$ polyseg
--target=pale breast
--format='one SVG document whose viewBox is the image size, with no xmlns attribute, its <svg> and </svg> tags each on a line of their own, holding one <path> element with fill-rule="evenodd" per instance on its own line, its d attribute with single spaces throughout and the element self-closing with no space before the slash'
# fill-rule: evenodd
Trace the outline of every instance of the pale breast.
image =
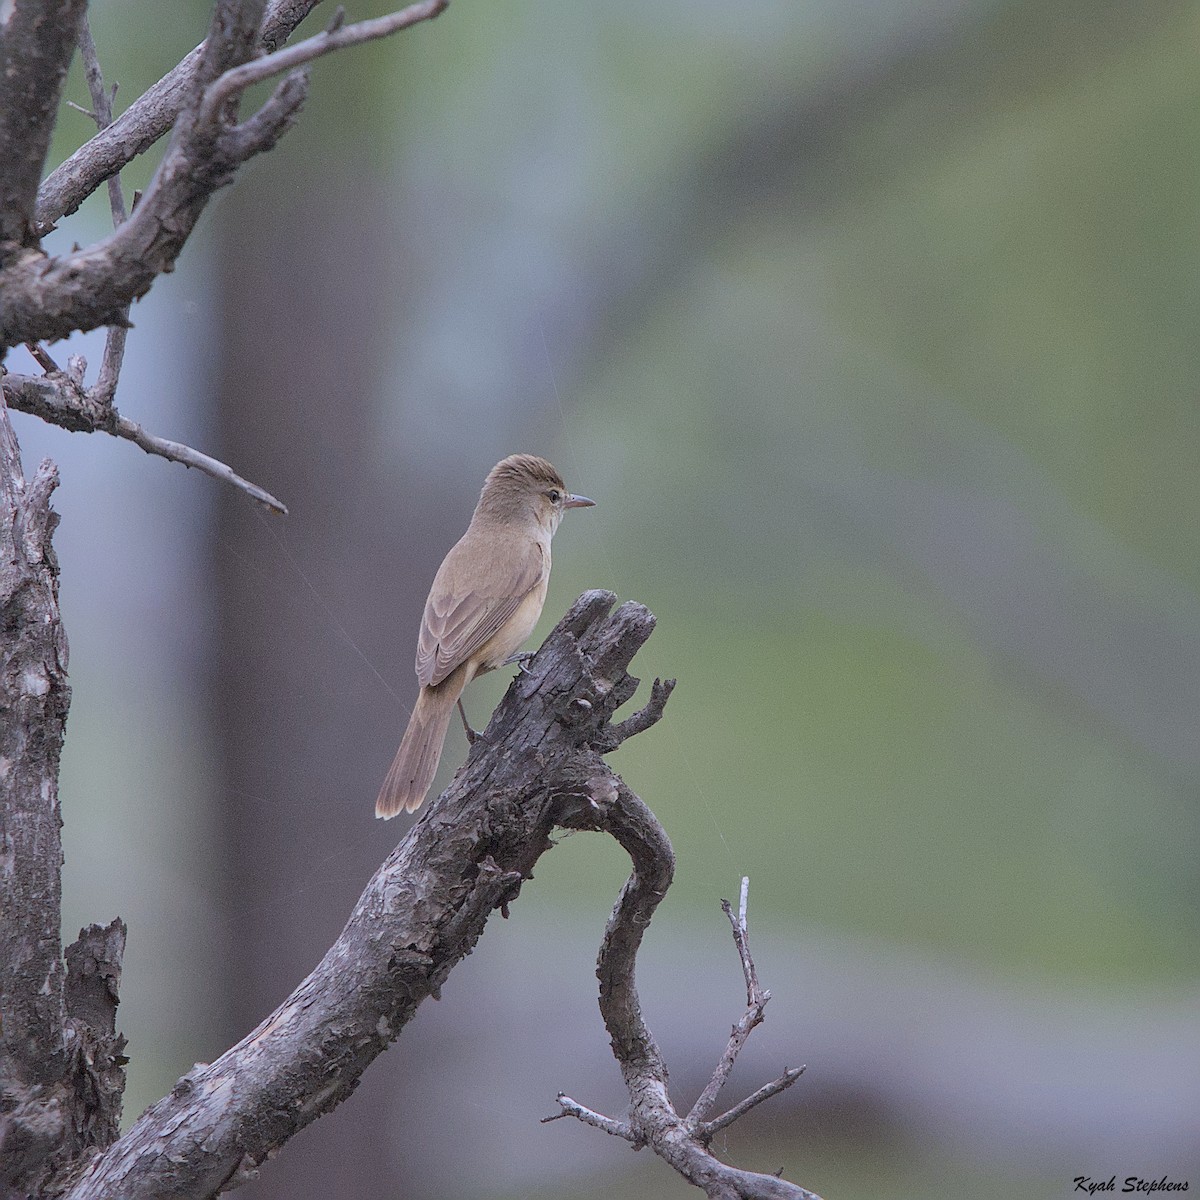
<svg viewBox="0 0 1200 1200">
<path fill-rule="evenodd" d="M 479 651 L 477 657 L 479 664 L 476 674 L 494 669 L 522 648 L 530 636 L 541 614 L 547 593 L 549 573 L 546 569 L 539 581 L 520 603 L 510 618 Z"/>
</svg>

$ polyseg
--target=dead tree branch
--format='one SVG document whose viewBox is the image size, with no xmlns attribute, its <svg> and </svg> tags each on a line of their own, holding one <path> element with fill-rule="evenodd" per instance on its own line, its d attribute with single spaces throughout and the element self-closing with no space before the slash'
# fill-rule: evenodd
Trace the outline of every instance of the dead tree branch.
<svg viewBox="0 0 1200 1200">
<path fill-rule="evenodd" d="M 119 117 L 89 140 L 47 176 L 37 193 L 36 223 L 38 235 L 45 236 L 63 216 L 70 215 L 100 185 L 169 132 L 188 99 L 205 46 L 202 42 L 168 73 L 132 103 Z M 277 50 L 321 0 L 268 0 L 260 32 L 260 49 L 269 54 Z"/>
<path fill-rule="evenodd" d="M 630 795 L 600 756 L 614 708 L 638 686 L 626 668 L 653 628 L 653 615 L 632 602 L 612 611 L 612 594 L 592 591 L 579 599 L 544 643 L 525 673 L 518 676 L 451 786 L 433 803 L 367 885 L 343 932 L 316 969 L 268 1019 L 213 1064 L 197 1066 L 107 1151 L 67 1194 L 71 1200 L 160 1196 L 210 1197 L 253 1171 L 294 1134 L 349 1095 L 365 1067 L 395 1039 L 426 996 L 436 995 L 452 968 L 474 945 L 492 911 L 513 901 L 557 825 L 586 825 L 619 795 Z"/>
<path fill-rule="evenodd" d="M 714 1134 L 793 1083 L 805 1068 L 790 1069 L 714 1120 L 704 1121 L 751 1030 L 761 1022 L 770 993 L 760 989 L 749 947 L 744 914 L 745 880 L 741 918 L 735 918 L 727 900 L 721 903 L 731 922 L 747 985 L 747 1011 L 737 1023 L 712 1078 L 686 1118 L 678 1114 L 669 1096 L 667 1066 L 642 1014 L 634 976 L 636 957 L 644 932 L 673 875 L 674 859 L 669 841 L 653 813 L 617 778 L 615 799 L 584 820 L 587 827 L 600 827 L 615 837 L 630 855 L 634 869 L 616 904 L 601 945 L 597 973 L 600 983 L 600 1009 L 631 1100 L 630 1119 L 621 1122 L 590 1110 L 564 1094 L 557 1096 L 561 1111 L 544 1121 L 570 1116 L 639 1146 L 649 1146 L 690 1182 L 715 1200 L 820 1200 L 812 1192 L 774 1176 L 739 1170 L 717 1160 L 708 1148 Z"/>
<path fill-rule="evenodd" d="M 67 1171 L 116 1135 L 124 1083 L 120 1054 L 124 1044 L 113 1027 L 125 930 L 120 923 L 85 930 L 67 953 L 65 974 L 60 939 L 61 822 L 58 795 L 58 767 L 71 692 L 66 680 L 67 646 L 58 608 L 57 565 L 51 541 L 57 518 L 49 503 L 58 479 L 54 465 L 45 461 L 27 483 L 7 413 L 0 402 L 0 609 L 5 635 L 0 644 L 0 760 L 0 892 L 0 1172 L 0 1194 L 38 1192 L 46 1181 Z"/>
<path fill-rule="evenodd" d="M 0 348 L 64 337 L 73 332 L 119 323 L 122 309 L 149 289 L 157 275 L 171 269 L 212 193 L 229 183 L 246 159 L 272 148 L 294 121 L 307 95 L 308 73 L 272 62 L 281 51 L 251 61 L 260 42 L 265 0 L 217 0 L 208 36 L 190 72 L 182 105 L 175 120 L 171 140 L 152 181 L 130 218 L 109 236 L 90 247 L 53 258 L 33 249 L 9 263 L 0 276 Z M 382 37 L 439 15 L 449 0 L 424 0 L 389 18 L 363 22 L 308 41 L 320 43 L 294 61 L 304 62 L 345 45 Z M 289 72 L 255 114 L 239 123 L 235 107 L 241 94 L 255 79 L 284 71 Z M 18 206 L 10 223 L 30 225 L 31 196 L 23 209 Z"/>
<path fill-rule="evenodd" d="M 79 18 L 86 9 L 86 0 L 29 0 L 0 7 L 0 163 L 5 164 L 0 172 L 0 271 L 37 246 L 34 212 L 37 189 L 76 40 Z"/>
<path fill-rule="evenodd" d="M 22 342 L 32 347 L 47 373 L 43 378 L 3 375 L 6 404 L 71 430 L 108 433 L 131 440 L 147 452 L 190 466 L 241 489 L 274 512 L 287 512 L 282 502 L 220 461 L 183 444 L 158 437 L 117 412 L 113 405 L 133 300 L 145 294 L 159 274 L 170 271 L 213 192 L 230 182 L 244 161 L 273 147 L 294 121 L 307 95 L 306 63 L 335 50 L 382 38 L 439 15 L 449 0 L 427 0 L 381 18 L 343 26 L 340 9 L 328 30 L 286 50 L 283 42 L 320 0 L 216 0 L 207 39 L 114 122 L 83 3 L 60 0 L 26 0 L 6 16 L 0 70 L 0 160 L 16 164 L 0 181 L 0 364 L 7 349 Z M 36 190 L 74 41 L 78 39 L 99 132 Z M 42 251 L 37 238 L 108 179 L 115 231 L 92 246 L 53 258 Z M 84 387 L 82 369 L 61 371 L 37 344 L 103 325 L 110 326 L 96 385 Z M 173 135 L 153 180 L 131 216 L 126 213 L 117 172 L 173 126 Z M 239 121 L 238 100 L 249 85 L 280 74 L 286 76 L 255 113 Z"/>
<path fill-rule="evenodd" d="M 563 1110 L 655 1151 L 711 1196 L 805 1197 L 802 1188 L 724 1166 L 706 1151 L 704 1129 L 688 1129 L 670 1106 L 662 1057 L 641 1018 L 631 971 L 642 933 L 671 879 L 674 859 L 666 835 L 649 810 L 607 766 L 602 756 L 616 745 L 612 716 L 639 686 L 627 667 L 654 627 L 654 616 L 634 602 L 614 610 L 611 592 L 587 592 L 571 608 L 509 691 L 457 776 L 377 871 L 325 959 L 260 1026 L 211 1065 L 198 1065 L 116 1142 L 124 1049 L 113 1022 L 125 927 L 89 928 L 68 952 L 66 982 L 58 942 L 59 815 L 55 780 L 66 704 L 65 649 L 55 601 L 48 501 L 54 470 L 45 466 L 26 490 L 18 464 L 6 477 L 1 531 L 10 543 L 0 597 L 22 637 L 6 648 L 5 697 L 20 719 L 4 725 L 14 768 L 5 778 L 3 846 L 20 870 L 0 875 L 6 918 L 0 988 L 5 1013 L 0 1148 L 7 1188 L 70 1198 L 213 1197 L 251 1175 L 298 1131 L 350 1095 L 365 1067 L 387 1047 L 477 941 L 491 912 L 513 902 L 556 827 L 604 830 L 618 838 L 636 865 L 606 932 L 600 967 L 602 1010 L 636 1102 L 628 1127 L 562 1099 Z M 648 728 L 661 716 L 673 683 L 656 681 L 648 705 L 622 728 Z M 5 462 L 18 461 L 9 429 Z"/>
<path fill-rule="evenodd" d="M 118 413 L 111 403 L 104 405 L 99 384 L 89 390 L 82 381 L 82 369 L 62 369 L 50 359 L 46 375 L 38 376 L 0 373 L 4 401 L 11 410 L 29 413 L 74 432 L 105 432 L 132 442 L 148 453 L 191 467 L 241 490 L 274 513 L 286 514 L 288 510 L 283 502 L 257 484 L 243 478 L 224 463 L 184 444 L 150 434 L 137 423 Z M 77 359 L 76 366 L 82 368 L 87 364 Z"/>
</svg>

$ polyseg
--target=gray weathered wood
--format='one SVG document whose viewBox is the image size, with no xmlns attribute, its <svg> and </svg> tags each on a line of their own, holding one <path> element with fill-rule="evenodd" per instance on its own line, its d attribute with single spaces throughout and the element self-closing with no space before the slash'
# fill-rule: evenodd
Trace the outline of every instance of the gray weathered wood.
<svg viewBox="0 0 1200 1200">
<path fill-rule="evenodd" d="M 150 186 L 126 222 L 98 243 L 58 256 L 46 256 L 38 247 L 32 219 L 37 180 L 0 192 L 0 236 L 9 225 L 8 241 L 0 241 L 0 352 L 21 343 L 63 338 L 74 332 L 122 322 L 129 302 L 147 293 L 157 275 L 170 271 L 212 194 L 232 181 L 239 167 L 253 155 L 269 151 L 294 123 L 308 92 L 308 73 L 302 64 L 339 48 L 390 35 L 441 14 L 449 0 L 423 0 L 385 18 L 362 21 L 314 37 L 301 44 L 257 58 L 266 0 L 216 0 L 208 37 L 171 94 L 170 105 L 179 104 L 168 145 Z M 286 70 L 287 74 L 257 111 L 239 123 L 237 104 L 242 92 L 252 84 Z M 90 175 L 98 184 L 119 153 Z M 25 139 L 44 156 L 49 134 L 41 141 Z M 52 111 L 38 118 L 52 127 Z M 70 41 L 73 48 L 75 25 L 70 25 Z"/>
<path fill-rule="evenodd" d="M 49 145 L 69 64 L 74 53 L 79 17 L 86 9 L 86 0 L 16 0 L 0 6 L 0 213 L 0 269 L 19 259 L 37 243 L 34 214 L 38 183 Z"/>
<path fill-rule="evenodd" d="M 597 827 L 621 786 L 600 755 L 620 743 L 609 718 L 637 687 L 626 667 L 655 624 L 652 614 L 634 602 L 613 609 L 612 593 L 591 591 L 579 599 L 547 639 L 526 672 L 519 674 L 452 784 L 425 812 L 369 882 L 339 938 L 307 979 L 255 1030 L 211 1065 L 199 1065 L 139 1119 L 68 1195 L 74 1200 L 162 1196 L 211 1196 L 253 1171 L 296 1132 L 350 1095 L 365 1067 L 395 1039 L 426 996 L 436 995 L 451 970 L 475 945 L 491 912 L 513 901 L 558 824 Z"/>
<path fill-rule="evenodd" d="M 115 1033 L 114 1017 L 125 928 L 117 922 L 103 930 L 93 925 L 67 952 L 69 971 L 65 977 L 60 941 L 61 824 L 57 778 L 70 692 L 66 677 L 67 647 L 58 607 L 58 569 L 50 539 L 58 518 L 49 505 L 58 477 L 53 464 L 45 461 L 27 484 L 7 412 L 0 401 L 0 698 L 0 943 L 0 1193 L 35 1193 L 115 1138 L 124 1081 L 119 1059 L 123 1041 Z"/>
<path fill-rule="evenodd" d="M 38 190 L 36 217 L 38 233 L 44 236 L 64 215 L 70 215 L 99 186 L 170 131 L 190 92 L 205 46 L 202 42 L 156 83 L 134 101 L 113 122 L 102 129 L 49 174 Z M 320 0 L 269 0 L 263 18 L 260 38 L 262 49 L 268 53 L 277 50 Z"/>
</svg>

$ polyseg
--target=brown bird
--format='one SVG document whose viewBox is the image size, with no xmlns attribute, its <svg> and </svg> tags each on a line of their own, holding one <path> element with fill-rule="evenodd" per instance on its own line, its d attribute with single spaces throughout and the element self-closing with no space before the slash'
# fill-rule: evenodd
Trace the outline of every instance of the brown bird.
<svg viewBox="0 0 1200 1200">
<path fill-rule="evenodd" d="M 544 605 L 551 567 L 551 539 L 567 509 L 594 505 L 594 500 L 568 493 L 559 472 L 544 458 L 519 453 L 502 460 L 489 472 L 467 531 L 446 556 L 435 577 L 424 610 L 415 658 L 420 691 L 413 713 L 376 802 L 376 817 L 387 818 L 419 808 L 436 772 L 452 711 L 457 703 L 469 740 L 475 740 L 461 706 L 462 691 L 473 678 L 510 661 L 532 632 Z"/>
</svg>

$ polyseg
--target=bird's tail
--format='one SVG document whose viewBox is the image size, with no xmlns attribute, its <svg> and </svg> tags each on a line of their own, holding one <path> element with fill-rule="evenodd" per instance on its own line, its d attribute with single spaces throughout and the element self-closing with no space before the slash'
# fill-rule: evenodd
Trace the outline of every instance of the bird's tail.
<svg viewBox="0 0 1200 1200">
<path fill-rule="evenodd" d="M 403 810 L 414 812 L 423 802 L 437 769 L 452 712 L 465 686 L 465 673 L 458 670 L 436 687 L 422 687 L 401 743 L 377 798 L 375 811 L 378 818 L 389 819 Z"/>
</svg>

